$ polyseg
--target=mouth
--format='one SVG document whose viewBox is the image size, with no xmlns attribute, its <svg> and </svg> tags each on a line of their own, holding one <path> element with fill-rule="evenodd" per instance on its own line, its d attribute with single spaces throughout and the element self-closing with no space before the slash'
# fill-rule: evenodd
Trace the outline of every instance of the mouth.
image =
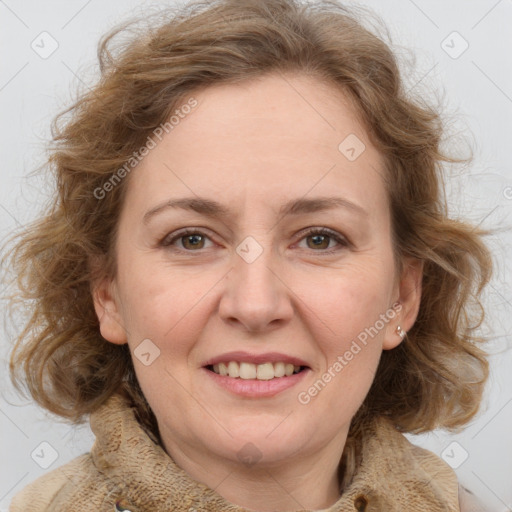
<svg viewBox="0 0 512 512">
<path fill-rule="evenodd" d="M 270 398 L 295 387 L 307 377 L 312 370 L 306 361 L 300 358 L 283 353 L 271 352 L 256 354 L 243 351 L 225 353 L 203 362 L 202 369 L 214 385 L 213 390 L 220 388 L 235 396 L 246 398 Z"/>
<path fill-rule="evenodd" d="M 280 361 L 274 362 L 267 362 L 258 364 L 242 361 L 226 361 L 204 366 L 206 369 L 218 375 L 234 379 L 266 381 L 285 378 L 305 371 L 309 367 L 301 365 L 297 365 Z"/>
</svg>

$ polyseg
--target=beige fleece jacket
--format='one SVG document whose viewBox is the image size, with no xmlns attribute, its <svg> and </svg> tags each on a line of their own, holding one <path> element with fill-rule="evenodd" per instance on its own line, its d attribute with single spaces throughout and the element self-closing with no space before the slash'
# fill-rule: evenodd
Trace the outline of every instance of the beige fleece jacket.
<svg viewBox="0 0 512 512">
<path fill-rule="evenodd" d="M 113 396 L 97 411 L 91 415 L 91 427 L 96 437 L 92 450 L 69 463 L 44 475 L 21 491 L 12 501 L 10 512 L 66 512 L 75 511 L 114 512 L 119 509 L 133 512 L 186 512 L 219 511 L 242 512 L 247 510 L 228 502 L 213 490 L 194 480 L 174 463 L 161 446 L 153 442 L 136 420 L 133 410 L 119 396 Z M 381 420 L 363 445 L 362 463 L 352 482 L 337 502 L 324 512 L 372 512 L 376 511 L 397 512 L 459 512 L 458 487 L 456 476 L 448 465 L 432 453 L 413 445 L 386 420 Z"/>
</svg>

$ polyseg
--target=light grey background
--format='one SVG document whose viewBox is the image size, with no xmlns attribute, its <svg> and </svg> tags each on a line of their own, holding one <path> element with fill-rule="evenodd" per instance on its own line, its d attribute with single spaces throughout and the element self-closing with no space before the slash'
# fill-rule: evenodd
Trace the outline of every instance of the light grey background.
<svg viewBox="0 0 512 512">
<path fill-rule="evenodd" d="M 410 63 L 415 55 L 415 68 L 406 72 L 407 85 L 414 93 L 427 94 L 431 89 L 444 98 L 453 133 L 458 134 L 452 146 L 461 149 L 468 138 L 474 149 L 474 162 L 470 170 L 453 172 L 448 184 L 453 214 L 490 228 L 509 227 L 512 205 L 512 0 L 386 0 L 364 0 L 356 4 L 369 6 L 382 16 L 391 33 L 399 55 Z M 100 36 L 118 22 L 132 15 L 150 12 L 157 6 L 170 5 L 171 1 L 110 0 L 26 1 L 0 0 L 0 127 L 1 131 L 0 212 L 0 237 L 33 218 L 45 198 L 46 183 L 26 175 L 44 162 L 51 118 L 68 104 L 76 87 L 92 84 L 96 75 L 96 45 Z M 512 509 L 512 353 L 511 232 L 503 231 L 488 239 L 495 254 L 496 273 L 486 298 L 489 316 L 484 332 L 492 337 L 492 372 L 482 413 L 465 431 L 452 436 L 442 432 L 410 439 L 442 456 L 455 467 L 461 481 L 484 501 L 489 511 L 502 512 Z M 7 354 L 13 334 L 11 329 L 2 329 L 0 351 L 0 510 L 6 510 L 13 495 L 32 480 L 89 449 L 93 440 L 87 427 L 75 428 L 59 422 L 14 393 L 7 377 Z M 59 47 L 48 57 L 53 44 Z M 39 466 L 51 464 L 47 470 Z"/>
</svg>

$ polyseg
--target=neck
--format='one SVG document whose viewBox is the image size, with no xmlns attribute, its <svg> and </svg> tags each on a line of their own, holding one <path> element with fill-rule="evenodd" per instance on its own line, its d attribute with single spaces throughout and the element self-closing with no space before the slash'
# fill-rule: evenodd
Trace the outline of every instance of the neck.
<svg viewBox="0 0 512 512">
<path fill-rule="evenodd" d="M 182 442 L 177 443 L 164 441 L 165 449 L 177 464 L 195 480 L 208 486 L 228 501 L 241 507 L 262 512 L 287 512 L 306 509 L 313 510 L 325 509 L 333 505 L 340 497 L 339 464 L 347 433 L 344 432 L 320 450 L 316 449 L 306 454 L 302 453 L 282 461 L 268 462 L 264 464 L 260 461 L 250 465 L 241 462 L 216 456 L 212 454 L 206 455 L 204 450 L 198 449 Z"/>
</svg>

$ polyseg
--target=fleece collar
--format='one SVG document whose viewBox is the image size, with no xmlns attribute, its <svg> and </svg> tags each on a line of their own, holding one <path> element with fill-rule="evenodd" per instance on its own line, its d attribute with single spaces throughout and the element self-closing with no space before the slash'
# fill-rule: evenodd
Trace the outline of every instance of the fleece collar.
<svg viewBox="0 0 512 512">
<path fill-rule="evenodd" d="M 132 512 L 153 511 L 171 511 L 179 512 L 202 511 L 251 512 L 227 501 L 212 489 L 194 480 L 173 462 L 160 445 L 154 443 L 137 421 L 134 410 L 119 396 L 113 396 L 91 416 L 91 427 L 96 439 L 91 454 L 94 465 L 121 498 L 117 510 L 125 509 Z M 361 465 L 351 483 L 337 502 L 323 512 L 364 512 L 383 511 L 390 512 L 407 510 L 411 512 L 458 512 L 458 486 L 456 477 L 450 467 L 432 453 L 413 445 L 385 419 L 380 419 L 364 440 Z"/>
</svg>

